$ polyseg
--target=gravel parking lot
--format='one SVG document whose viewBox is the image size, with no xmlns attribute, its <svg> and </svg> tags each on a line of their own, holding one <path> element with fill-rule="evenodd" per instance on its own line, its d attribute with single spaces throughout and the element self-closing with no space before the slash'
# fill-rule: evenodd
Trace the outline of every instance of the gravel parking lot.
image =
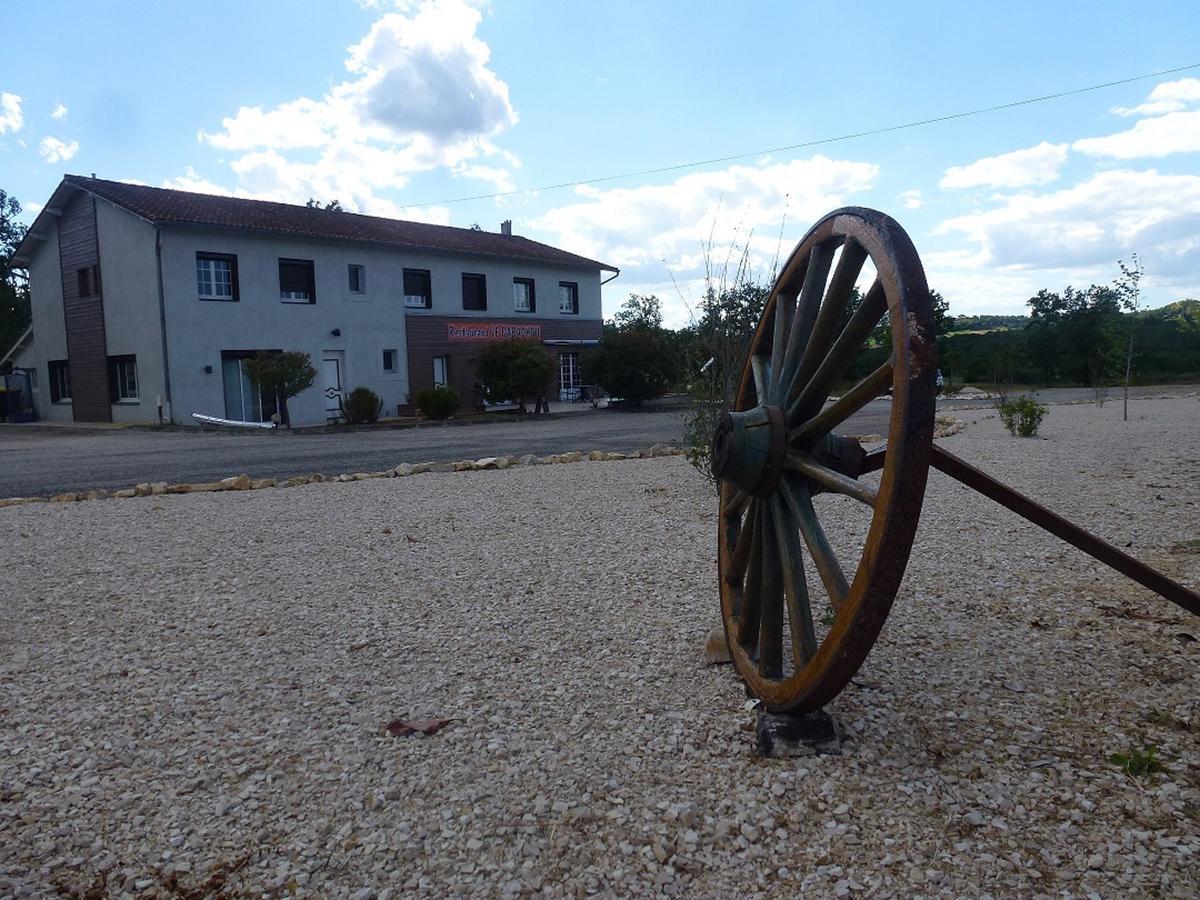
<svg viewBox="0 0 1200 900">
<path fill-rule="evenodd" d="M 879 644 L 850 688 L 830 706 L 849 738 L 842 756 L 770 761 L 753 755 L 753 715 L 730 667 L 703 667 L 701 645 L 716 616 L 714 493 L 679 457 L 406 477 L 238 493 L 185 495 L 0 508 L 6 541 L 0 627 L 0 895 L 172 896 L 187 891 L 321 896 L 671 894 L 694 896 L 1196 896 L 1200 893 L 1200 622 L 935 472 L 906 580 Z M 1037 440 L 1010 439 L 989 410 L 962 415 L 968 424 L 946 447 L 1191 586 L 1200 588 L 1200 402 L 1195 398 L 1140 401 L 1126 424 L 1119 405 L 1054 407 Z M 1165 771 L 1135 778 L 1109 758 L 1153 745 Z M 385 726 L 396 719 L 450 719 L 436 735 L 392 736 Z"/>
</svg>

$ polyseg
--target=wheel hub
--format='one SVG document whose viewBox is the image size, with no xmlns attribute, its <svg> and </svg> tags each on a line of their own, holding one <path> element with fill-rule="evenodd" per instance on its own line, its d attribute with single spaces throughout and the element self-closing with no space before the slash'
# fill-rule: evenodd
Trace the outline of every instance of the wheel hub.
<svg viewBox="0 0 1200 900">
<path fill-rule="evenodd" d="M 731 481 L 747 492 L 758 497 L 767 497 L 775 490 L 782 475 L 787 448 L 787 429 L 783 410 L 777 406 L 760 406 L 749 410 L 728 412 L 721 417 L 715 430 L 712 448 L 712 472 L 716 478 Z"/>
</svg>

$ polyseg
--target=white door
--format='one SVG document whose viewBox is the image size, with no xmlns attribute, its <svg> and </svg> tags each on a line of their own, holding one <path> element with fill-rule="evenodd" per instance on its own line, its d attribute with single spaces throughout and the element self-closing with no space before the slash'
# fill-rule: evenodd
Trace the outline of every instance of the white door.
<svg viewBox="0 0 1200 900">
<path fill-rule="evenodd" d="M 341 351 L 326 351 L 323 355 L 322 371 L 326 413 L 328 419 L 335 420 L 341 417 L 341 401 L 343 393 L 343 355 Z"/>
</svg>

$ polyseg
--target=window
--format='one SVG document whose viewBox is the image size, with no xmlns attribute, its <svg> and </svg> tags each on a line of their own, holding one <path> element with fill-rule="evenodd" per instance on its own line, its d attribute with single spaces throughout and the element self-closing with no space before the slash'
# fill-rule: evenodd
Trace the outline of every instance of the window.
<svg viewBox="0 0 1200 900">
<path fill-rule="evenodd" d="M 279 259 L 280 298 L 283 302 L 315 304 L 315 288 L 314 265 L 312 260 Z"/>
<path fill-rule="evenodd" d="M 348 284 L 349 292 L 355 294 L 362 294 L 366 292 L 365 283 L 365 267 L 361 265 L 351 264 L 348 267 Z"/>
<path fill-rule="evenodd" d="M 409 308 L 431 308 L 431 283 L 429 270 L 403 269 L 403 286 L 405 306 Z"/>
<path fill-rule="evenodd" d="M 48 361 L 48 369 L 51 399 L 52 403 L 69 403 L 71 399 L 71 386 L 69 362 L 66 360 Z"/>
<path fill-rule="evenodd" d="M 514 311 L 531 313 L 536 311 L 535 292 L 533 279 L 519 278 L 514 278 L 513 285 Z"/>
<path fill-rule="evenodd" d="M 98 266 L 93 265 L 81 268 L 76 271 L 78 295 L 81 298 L 98 295 L 100 291 Z"/>
<path fill-rule="evenodd" d="M 397 350 L 393 349 L 386 349 L 382 351 L 383 359 L 383 369 L 385 373 L 396 373 L 397 369 Z"/>
<path fill-rule="evenodd" d="M 279 408 L 274 392 L 264 392 L 250 379 L 245 367 L 245 361 L 256 355 L 256 351 L 222 351 L 222 375 L 226 418 L 235 421 L 265 422 L 270 420 L 275 413 L 285 414 L 285 410 Z"/>
<path fill-rule="evenodd" d="M 112 356 L 108 358 L 108 365 L 110 396 L 110 401 L 114 403 L 127 402 L 136 402 L 139 398 L 136 357 L 132 355 Z"/>
<path fill-rule="evenodd" d="M 487 309 L 486 285 L 485 276 L 480 274 L 467 274 L 463 273 L 462 278 L 463 310 L 470 310 L 483 311 Z"/>
<path fill-rule="evenodd" d="M 564 351 L 559 354 L 559 378 L 560 400 L 567 401 L 572 401 L 580 399 L 578 395 L 580 384 L 579 355 L 577 351 Z"/>
<path fill-rule="evenodd" d="M 578 301 L 578 284 L 573 282 L 559 282 L 560 306 L 560 314 L 578 314 L 579 310 Z"/>
<path fill-rule="evenodd" d="M 435 356 L 433 359 L 433 379 L 435 387 L 442 387 L 447 386 L 448 382 L 449 364 L 449 356 Z"/>
<path fill-rule="evenodd" d="M 200 300 L 231 301 L 238 301 L 237 257 L 233 255 L 197 252 L 196 257 L 197 291 Z"/>
</svg>

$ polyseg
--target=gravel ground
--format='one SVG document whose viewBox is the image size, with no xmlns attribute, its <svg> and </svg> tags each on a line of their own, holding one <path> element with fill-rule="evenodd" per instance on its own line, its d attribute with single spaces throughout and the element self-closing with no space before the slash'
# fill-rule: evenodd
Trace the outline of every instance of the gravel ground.
<svg viewBox="0 0 1200 900">
<path fill-rule="evenodd" d="M 730 667 L 702 667 L 702 641 L 716 619 L 713 494 L 680 457 L 448 474 L 249 492 L 15 507 L 0 510 L 6 536 L 0 638 L 0 894 L 385 896 L 646 894 L 741 895 L 1196 896 L 1200 891 L 1200 622 L 935 472 L 905 584 L 880 642 L 853 684 L 830 708 L 848 732 L 843 756 L 765 761 L 753 755 L 753 715 Z M 1140 401 L 1125 425 L 1118 405 L 1054 407 L 1038 440 L 1011 439 L 986 410 L 944 445 L 1194 587 L 1200 582 L 1200 402 Z M 1135 778 L 1109 756 L 1154 744 L 1166 771 Z M 395 718 L 453 720 L 433 736 L 393 737 L 384 727 Z"/>
</svg>

